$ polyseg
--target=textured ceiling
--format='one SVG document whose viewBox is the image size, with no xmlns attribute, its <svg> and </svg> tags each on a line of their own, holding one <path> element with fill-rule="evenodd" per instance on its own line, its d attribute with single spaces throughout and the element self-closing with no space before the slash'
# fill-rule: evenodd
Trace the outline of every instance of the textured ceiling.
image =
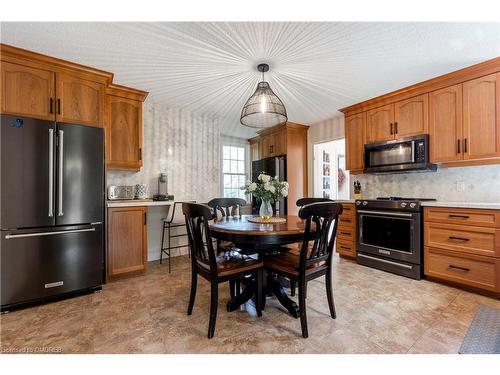
<svg viewBox="0 0 500 375">
<path fill-rule="evenodd" d="M 239 116 L 244 103 L 254 90 L 261 75 L 255 70 L 258 63 L 267 62 L 272 67 L 266 78 L 285 104 L 290 121 L 309 124 L 337 115 L 337 109 L 389 91 L 500 55 L 500 23 L 261 23 L 70 23 L 3 23 L 1 25 L 1 40 L 5 43 L 89 65 L 116 73 L 114 82 L 150 91 L 148 100 L 220 117 L 223 134 L 249 138 L 255 131 L 239 124 Z"/>
</svg>

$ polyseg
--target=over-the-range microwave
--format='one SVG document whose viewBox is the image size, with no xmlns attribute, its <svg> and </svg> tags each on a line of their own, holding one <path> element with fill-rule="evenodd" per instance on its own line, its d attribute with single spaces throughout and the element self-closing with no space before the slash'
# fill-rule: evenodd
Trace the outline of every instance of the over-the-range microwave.
<svg viewBox="0 0 500 375">
<path fill-rule="evenodd" d="M 416 171 L 435 171 L 437 168 L 436 164 L 429 163 L 429 149 L 428 134 L 414 136 L 401 138 L 399 139 L 369 144 L 365 145 L 364 153 L 365 161 L 365 173 L 397 172 Z"/>
</svg>

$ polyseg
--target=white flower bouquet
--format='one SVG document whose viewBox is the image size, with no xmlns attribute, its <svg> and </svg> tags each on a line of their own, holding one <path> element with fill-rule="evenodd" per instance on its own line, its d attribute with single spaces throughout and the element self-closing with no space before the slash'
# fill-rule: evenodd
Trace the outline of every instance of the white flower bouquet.
<svg viewBox="0 0 500 375">
<path fill-rule="evenodd" d="M 241 188 L 247 194 L 251 194 L 259 200 L 271 203 L 277 202 L 280 198 L 287 197 L 289 185 L 286 181 L 280 181 L 278 176 L 272 177 L 266 174 L 262 173 L 258 177 L 256 182 L 247 181 Z"/>
</svg>

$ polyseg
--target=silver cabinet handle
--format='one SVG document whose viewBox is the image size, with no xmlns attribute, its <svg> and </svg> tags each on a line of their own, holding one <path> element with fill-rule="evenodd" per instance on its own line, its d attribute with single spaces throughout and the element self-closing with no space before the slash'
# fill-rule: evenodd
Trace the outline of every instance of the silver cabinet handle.
<svg viewBox="0 0 500 375">
<path fill-rule="evenodd" d="M 63 129 L 58 131 L 59 137 L 59 155 L 58 178 L 58 216 L 64 216 L 63 207 L 63 168 L 64 146 L 64 133 Z"/>
<path fill-rule="evenodd" d="M 32 233 L 13 235 L 9 234 L 5 235 L 5 239 L 11 239 L 29 237 L 34 237 L 45 236 L 63 234 L 77 233 L 84 232 L 94 232 L 96 228 L 89 228 L 87 229 L 80 229 L 76 230 L 60 231 L 46 232 Z"/>
<path fill-rule="evenodd" d="M 49 129 L 49 156 L 48 160 L 49 168 L 49 190 L 48 195 L 49 193 L 48 200 L 48 217 L 52 217 L 54 216 L 53 197 L 53 190 L 54 188 L 53 183 L 54 171 L 53 158 L 54 144 L 53 129 Z"/>
</svg>

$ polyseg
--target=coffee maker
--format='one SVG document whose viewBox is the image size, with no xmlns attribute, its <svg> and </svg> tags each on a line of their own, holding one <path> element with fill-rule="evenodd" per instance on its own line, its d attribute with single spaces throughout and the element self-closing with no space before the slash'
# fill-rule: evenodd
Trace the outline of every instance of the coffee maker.
<svg viewBox="0 0 500 375">
<path fill-rule="evenodd" d="M 160 173 L 160 176 L 158 177 L 157 188 L 157 192 L 158 193 L 153 196 L 153 200 L 158 201 L 172 200 L 174 199 L 173 195 L 168 195 L 168 181 L 167 174 L 165 173 Z"/>
</svg>

